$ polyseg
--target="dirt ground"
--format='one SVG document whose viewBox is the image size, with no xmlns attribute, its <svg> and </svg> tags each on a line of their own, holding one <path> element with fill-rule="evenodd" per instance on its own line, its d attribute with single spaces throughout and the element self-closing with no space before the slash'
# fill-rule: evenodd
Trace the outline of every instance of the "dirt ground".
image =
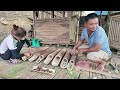
<svg viewBox="0 0 120 90">
<path fill-rule="evenodd" d="M 15 24 L 22 27 L 26 29 L 27 33 L 31 28 L 32 21 L 27 18 L 32 18 L 33 20 L 33 12 L 31 11 L 0 11 L 0 44 L 2 40 L 10 33 L 12 29 L 12 25 Z M 1 23 L 2 20 L 6 22 L 7 22 L 7 24 Z"/>
</svg>

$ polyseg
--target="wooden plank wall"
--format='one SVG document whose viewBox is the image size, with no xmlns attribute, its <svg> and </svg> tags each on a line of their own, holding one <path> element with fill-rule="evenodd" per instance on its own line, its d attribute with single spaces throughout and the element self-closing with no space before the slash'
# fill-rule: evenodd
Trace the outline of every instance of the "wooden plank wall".
<svg viewBox="0 0 120 90">
<path fill-rule="evenodd" d="M 116 16 L 111 16 L 110 20 L 109 29 L 109 36 L 108 34 L 110 45 L 111 47 L 116 49 L 120 49 L 120 15 L 114 15 Z"/>
<path fill-rule="evenodd" d="M 47 19 L 43 19 L 35 20 L 35 26 L 34 28 L 36 32 L 36 38 L 38 38 L 44 42 L 50 44 L 70 44 L 69 33 L 69 22 L 68 18 L 51 18 Z"/>
</svg>

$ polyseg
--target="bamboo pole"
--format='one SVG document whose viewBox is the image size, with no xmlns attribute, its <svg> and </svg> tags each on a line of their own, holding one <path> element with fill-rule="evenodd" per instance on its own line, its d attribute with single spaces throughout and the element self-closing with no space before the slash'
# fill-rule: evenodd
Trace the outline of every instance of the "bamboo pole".
<svg viewBox="0 0 120 90">
<path fill-rule="evenodd" d="M 77 55 L 72 55 L 72 56 L 67 66 L 68 71 L 69 70 L 72 70 L 74 68 L 77 57 Z"/>
<path fill-rule="evenodd" d="M 35 61 L 37 58 L 38 60 L 38 57 L 42 54 L 40 53 L 46 52 L 44 51 L 48 49 L 48 47 L 44 47 L 46 48 L 40 48 L 43 50 L 36 51 L 34 55 L 32 55 L 32 57 L 28 59 L 30 62 Z"/>
<path fill-rule="evenodd" d="M 45 64 L 49 64 L 53 59 L 60 51 L 62 49 L 57 49 L 57 50 L 47 56 L 47 57 L 44 61 Z"/>
<path fill-rule="evenodd" d="M 66 48 L 63 48 L 55 57 L 51 63 L 53 66 L 58 66 L 59 64 L 66 52 Z"/>
<path fill-rule="evenodd" d="M 39 57 L 36 61 L 36 63 L 39 63 L 44 59 L 51 53 L 57 49 L 53 48 L 50 48 L 48 49 L 47 49 L 46 53 L 43 54 L 39 56 Z"/>
<path fill-rule="evenodd" d="M 67 68 L 67 65 L 69 61 L 71 56 L 70 51 L 71 50 L 67 50 L 67 51 L 60 64 L 60 67 L 63 68 Z"/>
</svg>

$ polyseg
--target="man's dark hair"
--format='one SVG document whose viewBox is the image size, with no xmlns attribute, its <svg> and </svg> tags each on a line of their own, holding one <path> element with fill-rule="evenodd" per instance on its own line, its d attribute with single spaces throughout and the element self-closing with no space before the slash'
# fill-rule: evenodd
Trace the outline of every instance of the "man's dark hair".
<svg viewBox="0 0 120 90">
<path fill-rule="evenodd" d="M 80 25 L 84 25 L 86 21 L 85 22 L 85 17 L 82 17 L 79 22 Z"/>
<path fill-rule="evenodd" d="M 98 15 L 95 13 L 91 13 L 89 14 L 85 17 L 85 21 L 88 22 L 89 18 L 90 19 L 98 18 Z"/>
</svg>

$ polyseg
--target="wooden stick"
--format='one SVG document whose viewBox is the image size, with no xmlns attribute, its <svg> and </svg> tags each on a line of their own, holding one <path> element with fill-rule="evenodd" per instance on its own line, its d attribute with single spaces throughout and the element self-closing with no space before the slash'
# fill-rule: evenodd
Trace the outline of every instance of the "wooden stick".
<svg viewBox="0 0 120 90">
<path fill-rule="evenodd" d="M 76 66 L 75 65 L 75 69 L 78 71 L 83 70 L 96 73 L 102 74 L 108 76 L 115 77 L 116 78 L 120 78 L 120 74 L 114 74 L 101 71 L 89 69 Z"/>
</svg>

